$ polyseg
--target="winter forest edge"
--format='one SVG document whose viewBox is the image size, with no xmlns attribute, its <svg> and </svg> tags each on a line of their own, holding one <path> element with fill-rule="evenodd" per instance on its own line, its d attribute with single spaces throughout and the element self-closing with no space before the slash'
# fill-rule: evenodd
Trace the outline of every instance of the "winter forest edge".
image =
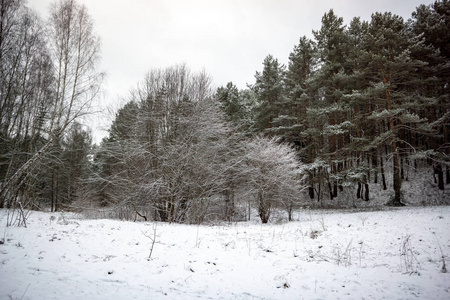
<svg viewBox="0 0 450 300">
<path fill-rule="evenodd" d="M 91 112 L 90 105 L 99 95 L 104 74 L 98 71 L 100 43 L 87 8 L 71 0 L 57 1 L 51 8 L 49 20 L 44 22 L 20 0 L 3 0 L 1 4 L 0 57 L 0 152 L 0 207 L 15 211 L 17 218 L 8 219 L 8 225 L 26 225 L 29 210 L 80 212 L 90 217 L 197 224 L 208 222 L 243 221 L 256 214 L 263 223 L 268 223 L 274 215 L 281 214 L 290 222 L 294 211 L 303 208 L 384 209 L 388 206 L 449 205 L 450 197 L 447 186 L 450 182 L 450 82 L 450 2 L 445 0 L 417 7 L 409 21 L 390 13 L 374 13 L 369 23 L 354 17 L 347 25 L 332 9 L 323 15 L 321 28 L 313 31 L 314 38 L 301 37 L 289 55 L 287 67 L 268 54 L 249 87 L 240 91 L 232 82 L 214 89 L 212 78 L 205 72 L 193 72 L 184 64 L 151 70 L 127 96 L 127 103 L 116 112 L 107 137 L 98 145 L 93 145 L 90 129 L 82 124 L 83 117 Z"/>
</svg>

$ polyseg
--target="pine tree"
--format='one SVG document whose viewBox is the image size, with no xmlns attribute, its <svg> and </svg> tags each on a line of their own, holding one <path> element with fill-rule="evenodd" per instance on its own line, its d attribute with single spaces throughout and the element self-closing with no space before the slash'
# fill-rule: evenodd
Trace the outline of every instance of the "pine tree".
<svg viewBox="0 0 450 300">
<path fill-rule="evenodd" d="M 240 97 L 238 88 L 230 81 L 225 87 L 221 87 L 216 91 L 216 97 L 221 104 L 222 109 L 223 109 L 227 116 L 227 119 L 237 125 L 239 124 L 243 114 L 243 106 L 240 102 Z"/>
<path fill-rule="evenodd" d="M 280 108 L 281 104 L 284 100 L 284 84 L 285 69 L 284 65 L 279 65 L 278 60 L 269 55 L 264 59 L 262 72 L 256 72 L 255 77 L 255 84 L 251 87 L 256 95 L 258 102 L 258 106 L 256 107 L 255 124 L 256 130 L 267 133 L 271 136 L 274 125 L 274 119 L 278 117 L 280 113 Z"/>
<path fill-rule="evenodd" d="M 376 124 L 366 118 L 367 114 L 374 109 L 374 103 L 371 97 L 363 94 L 362 91 L 370 85 L 366 70 L 368 62 L 364 41 L 367 34 L 368 24 L 355 17 L 351 21 L 346 31 L 346 49 L 348 54 L 344 63 L 344 71 L 341 75 L 343 97 L 340 99 L 341 105 L 344 109 L 343 122 L 340 128 L 346 130 L 339 142 L 339 156 L 344 163 L 345 170 L 340 163 L 338 168 L 341 172 L 342 181 L 346 181 L 353 184 L 357 184 L 357 189 L 356 196 L 365 200 L 369 200 L 369 187 L 370 169 L 369 160 L 372 159 L 372 165 L 376 170 L 377 156 L 377 147 L 366 147 L 370 141 L 372 136 L 376 134 Z M 377 180 L 377 173 L 375 170 L 375 183 Z"/>
<path fill-rule="evenodd" d="M 338 154 L 342 146 L 342 142 L 343 136 L 347 133 L 349 125 L 345 117 L 345 108 L 342 102 L 342 96 L 345 91 L 346 85 L 348 78 L 344 68 L 345 58 L 347 55 L 347 38 L 342 18 L 335 15 L 333 10 L 331 10 L 323 15 L 321 29 L 313 32 L 317 45 L 318 61 L 320 68 L 314 75 L 312 84 L 316 90 L 316 96 L 313 104 L 307 111 L 309 119 L 311 123 L 311 136 L 316 139 L 317 159 L 315 165 L 321 166 L 316 172 L 319 185 L 326 184 L 331 199 L 337 196 L 338 186 L 340 179 L 337 175 L 338 169 L 342 159 Z"/>
<path fill-rule="evenodd" d="M 286 73 L 286 99 L 283 114 L 278 117 L 275 122 L 277 127 L 277 134 L 283 137 L 283 140 L 294 145 L 301 160 L 305 163 L 313 163 L 317 150 L 313 141 L 316 138 L 311 134 L 311 125 L 308 118 L 308 113 L 313 101 L 313 91 L 311 87 L 311 79 L 317 66 L 317 59 L 316 46 L 314 42 L 304 36 L 299 39 L 299 44 L 295 46 L 289 57 L 288 69 Z M 309 180 L 310 183 L 309 190 L 310 199 L 314 199 L 314 189 L 313 174 L 309 173 Z"/>
<path fill-rule="evenodd" d="M 393 171 L 393 181 L 394 195 L 391 204 L 397 206 L 402 205 L 401 201 L 402 195 L 401 190 L 402 178 L 401 169 L 402 149 L 410 146 L 405 142 L 406 129 L 410 130 L 422 122 L 421 118 L 411 109 L 411 103 L 415 98 L 413 86 L 417 85 L 418 75 L 415 70 L 424 66 L 423 62 L 410 56 L 413 48 L 421 43 L 420 38 L 409 36 L 407 25 L 401 17 L 388 13 L 374 13 L 372 17 L 366 37 L 366 45 L 369 56 L 369 73 L 372 85 L 366 93 L 375 99 L 376 109 L 368 118 L 380 122 L 380 137 L 374 137 L 373 144 L 386 143 L 392 153 Z"/>
<path fill-rule="evenodd" d="M 450 78 L 450 47 L 448 41 L 450 38 L 450 33 L 448 29 L 450 22 L 450 1 L 437 1 L 433 4 L 428 6 L 422 5 L 417 7 L 416 11 L 412 13 L 413 18 L 410 28 L 414 36 L 423 36 L 424 46 L 412 48 L 412 56 L 416 59 L 424 60 L 427 64 L 418 70 L 422 75 L 422 83 L 425 83 L 414 88 L 420 97 L 417 102 L 417 108 L 421 116 L 427 118 L 429 124 L 429 128 L 432 134 L 428 134 L 426 140 L 428 145 L 425 149 L 431 148 L 432 152 L 428 151 L 422 152 L 424 157 L 430 158 L 433 162 L 434 173 L 438 175 L 437 181 L 439 189 L 444 190 L 444 167 L 446 164 L 446 183 L 450 184 L 450 163 L 448 157 L 450 153 L 450 148 L 448 145 L 450 141 L 450 127 L 449 123 L 450 101 L 450 90 L 449 86 Z M 416 142 L 421 146 L 425 146 L 421 140 Z"/>
<path fill-rule="evenodd" d="M 303 36 L 299 39 L 299 44 L 295 46 L 289 57 L 289 62 L 288 69 L 286 73 L 286 99 L 285 104 L 282 110 L 283 114 L 279 116 L 275 123 L 279 127 L 277 131 L 278 135 L 283 137 L 287 142 L 294 143 L 298 149 L 303 148 L 308 144 L 307 138 L 300 133 L 309 127 L 307 120 L 307 110 L 312 101 L 309 88 L 309 81 L 313 73 L 316 66 L 316 54 L 315 45 L 313 41 Z M 305 161 L 311 161 L 310 155 L 306 154 Z"/>
</svg>

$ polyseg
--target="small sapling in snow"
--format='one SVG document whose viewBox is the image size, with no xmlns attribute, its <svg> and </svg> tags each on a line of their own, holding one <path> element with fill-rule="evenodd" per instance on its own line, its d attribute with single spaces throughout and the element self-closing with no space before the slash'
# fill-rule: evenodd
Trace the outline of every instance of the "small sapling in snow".
<svg viewBox="0 0 450 300">
<path fill-rule="evenodd" d="M 155 223 L 153 223 L 152 228 L 152 233 L 150 233 L 142 231 L 143 235 L 151 240 L 150 250 L 149 255 L 147 259 L 149 262 L 151 259 L 154 248 L 154 246 L 156 242 L 156 238 L 160 236 L 158 235 L 157 234 L 157 224 Z"/>
<path fill-rule="evenodd" d="M 368 218 L 367 216 L 363 215 L 364 216 L 360 216 L 359 218 L 361 221 L 363 226 L 365 226 L 365 223 Z"/>
</svg>

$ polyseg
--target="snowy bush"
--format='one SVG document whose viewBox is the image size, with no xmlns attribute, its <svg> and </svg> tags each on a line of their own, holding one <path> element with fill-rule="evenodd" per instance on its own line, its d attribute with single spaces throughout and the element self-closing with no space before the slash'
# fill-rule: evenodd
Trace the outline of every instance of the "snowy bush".
<svg viewBox="0 0 450 300">
<path fill-rule="evenodd" d="M 302 188 L 300 183 L 301 169 L 297 159 L 291 148 L 284 144 L 278 143 L 275 139 L 271 139 L 258 136 L 249 141 L 246 145 L 246 160 L 248 167 L 246 174 L 247 178 L 246 184 L 255 201 L 261 221 L 267 223 L 270 217 L 271 211 L 273 207 L 285 207 L 288 211 L 290 221 L 292 218 L 292 210 L 295 204 L 300 198 L 300 192 Z"/>
</svg>

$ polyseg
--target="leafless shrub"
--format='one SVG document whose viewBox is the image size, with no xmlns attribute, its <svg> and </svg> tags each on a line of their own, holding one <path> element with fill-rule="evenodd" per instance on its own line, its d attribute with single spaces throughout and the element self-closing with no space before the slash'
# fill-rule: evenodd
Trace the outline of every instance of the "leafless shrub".
<svg viewBox="0 0 450 300">
<path fill-rule="evenodd" d="M 411 273 L 409 274 L 418 273 L 418 268 L 420 268 L 420 263 L 417 258 L 416 255 L 414 248 L 411 243 L 411 235 L 407 235 L 402 237 L 400 251 L 400 270 L 405 273 Z"/>
<path fill-rule="evenodd" d="M 323 231 L 324 231 L 328 230 L 326 228 L 325 221 L 323 216 L 322 216 L 318 219 L 318 223 L 319 222 L 321 226 Z"/>
</svg>

